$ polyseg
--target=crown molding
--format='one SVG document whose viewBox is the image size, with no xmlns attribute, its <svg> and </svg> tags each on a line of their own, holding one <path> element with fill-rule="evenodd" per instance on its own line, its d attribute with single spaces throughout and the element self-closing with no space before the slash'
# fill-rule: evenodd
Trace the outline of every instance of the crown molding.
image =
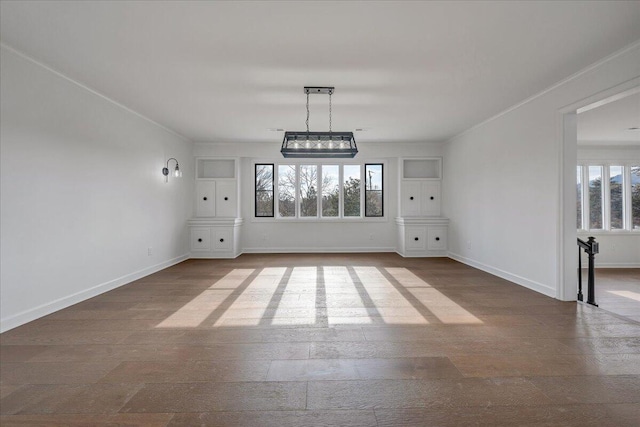
<svg viewBox="0 0 640 427">
<path fill-rule="evenodd" d="M 190 139 L 184 135 L 130 108 L 125 105 L 114 100 L 94 89 L 80 82 L 45 64 L 17 49 L 8 45 L 4 42 L 0 42 L 0 48 L 12 53 L 23 59 L 32 63 L 41 68 L 46 70 L 55 75 L 92 94 L 130 113 L 179 138 L 186 142 L 193 143 Z"/>
<path fill-rule="evenodd" d="M 586 74 L 612 60 L 616 58 L 624 55 L 632 51 L 640 48 L 640 40 L 638 40 L 609 55 L 566 78 L 539 92 L 485 120 L 457 134 L 446 141 L 448 143 L 457 139 L 468 133 L 513 111 L 560 87 Z"/>
</svg>

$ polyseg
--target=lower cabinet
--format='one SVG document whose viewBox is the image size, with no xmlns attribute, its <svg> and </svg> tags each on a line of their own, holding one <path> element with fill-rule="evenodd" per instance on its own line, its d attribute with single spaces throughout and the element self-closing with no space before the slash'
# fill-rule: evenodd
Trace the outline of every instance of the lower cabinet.
<svg viewBox="0 0 640 427">
<path fill-rule="evenodd" d="M 210 228 L 206 227 L 192 227 L 190 235 L 191 235 L 191 251 L 211 251 L 211 232 Z"/>
<path fill-rule="evenodd" d="M 191 243 L 190 245 L 192 258 L 236 258 L 240 253 L 240 238 L 241 228 L 243 221 L 240 217 L 230 219 L 192 219 L 187 223 L 190 229 Z"/>
<path fill-rule="evenodd" d="M 397 252 L 403 256 L 408 257 L 432 257 L 447 256 L 447 242 L 448 218 L 432 217 L 414 218 L 396 218 L 396 223 L 398 230 Z"/>
</svg>

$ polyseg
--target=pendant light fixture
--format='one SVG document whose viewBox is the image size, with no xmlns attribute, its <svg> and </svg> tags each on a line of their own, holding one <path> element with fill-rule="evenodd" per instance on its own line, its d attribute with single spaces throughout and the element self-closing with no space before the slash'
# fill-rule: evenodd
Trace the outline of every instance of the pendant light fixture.
<svg viewBox="0 0 640 427">
<path fill-rule="evenodd" d="M 286 131 L 284 137 L 281 150 L 283 156 L 289 158 L 353 158 L 358 152 L 353 132 L 332 132 L 332 96 L 335 90 L 335 87 L 304 87 L 304 91 L 306 95 L 306 110 L 307 114 L 306 121 L 306 131 Z M 329 95 L 329 132 L 313 132 L 309 131 L 309 94 L 325 94 Z"/>
</svg>

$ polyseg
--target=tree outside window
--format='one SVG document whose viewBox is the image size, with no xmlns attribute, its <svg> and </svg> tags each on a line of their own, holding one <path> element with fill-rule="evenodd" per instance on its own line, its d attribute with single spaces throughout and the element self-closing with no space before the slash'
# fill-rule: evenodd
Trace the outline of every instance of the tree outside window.
<svg viewBox="0 0 640 427">
<path fill-rule="evenodd" d="M 339 217 L 339 201 L 340 197 L 339 190 L 339 165 L 322 165 L 322 217 Z"/>
<path fill-rule="evenodd" d="M 344 176 L 343 185 L 344 217 L 357 217 L 361 215 L 360 206 L 360 165 L 345 165 L 343 169 Z"/>
<path fill-rule="evenodd" d="M 278 213 L 280 217 L 295 217 L 296 215 L 296 165 L 278 165 Z"/>
<path fill-rule="evenodd" d="M 636 230 L 640 229 L 640 166 L 634 166 L 636 165 L 630 167 L 631 186 L 631 190 L 632 224 L 632 228 Z"/>
<path fill-rule="evenodd" d="M 255 213 L 256 217 L 274 217 L 274 185 L 273 176 L 274 164 L 256 164 L 255 167 Z"/>
</svg>

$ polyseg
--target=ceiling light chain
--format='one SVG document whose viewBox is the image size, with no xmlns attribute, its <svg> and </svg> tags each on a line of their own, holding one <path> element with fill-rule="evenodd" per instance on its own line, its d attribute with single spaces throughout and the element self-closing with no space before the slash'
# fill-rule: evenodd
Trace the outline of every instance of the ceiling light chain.
<svg viewBox="0 0 640 427">
<path fill-rule="evenodd" d="M 332 134 L 332 92 L 333 91 L 329 92 L 329 133 Z"/>
<path fill-rule="evenodd" d="M 309 133 L 309 119 L 310 115 L 309 110 L 309 92 L 307 92 L 306 95 L 306 114 L 307 112 L 306 119 L 306 124 L 307 136 Z M 308 137 L 307 138 L 308 140 Z"/>
</svg>

